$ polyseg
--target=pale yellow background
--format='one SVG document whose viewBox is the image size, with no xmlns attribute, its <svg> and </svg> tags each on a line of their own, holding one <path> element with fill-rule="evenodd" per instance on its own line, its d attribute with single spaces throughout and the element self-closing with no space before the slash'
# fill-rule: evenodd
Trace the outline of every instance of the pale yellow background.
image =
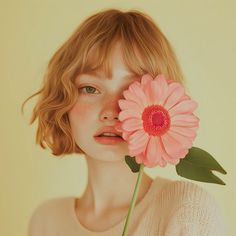
<svg viewBox="0 0 236 236">
<path fill-rule="evenodd" d="M 151 15 L 171 42 L 178 56 L 187 80 L 187 90 L 191 97 L 199 102 L 197 113 L 201 120 L 198 135 L 194 145 L 209 151 L 224 167 L 229 173 L 225 176 L 218 174 L 227 184 L 226 186 L 198 183 L 215 196 L 225 215 L 229 226 L 230 235 L 236 235 L 235 219 L 236 215 L 236 160 L 235 125 L 236 115 L 235 111 L 236 103 L 236 78 L 235 74 L 236 35 L 235 31 L 236 21 L 236 1 L 200 0 L 167 0 L 119 1 L 111 0 L 107 1 L 49 0 L 14 0 L 6 1 L 2 0 L 0 8 L 0 49 L 1 65 L 0 76 L 1 80 L 0 89 L 0 107 L 1 111 L 0 136 L 1 157 L 0 168 L 0 235 L 5 236 L 25 236 L 30 215 L 37 205 L 49 198 L 62 196 L 79 195 L 84 189 L 86 182 L 86 167 L 85 162 L 82 158 L 74 156 L 61 159 L 54 158 L 50 153 L 35 145 L 35 133 L 36 125 L 28 126 L 29 116 L 34 100 L 27 105 L 25 116 L 20 115 L 20 107 L 23 100 L 39 88 L 46 65 L 53 53 L 70 35 L 81 21 L 82 19 L 99 10 L 110 7 L 120 7 L 124 9 L 136 8 Z M 175 168 L 171 166 L 165 169 L 145 169 L 153 177 L 159 175 L 175 179 L 179 178 L 175 172 Z"/>
</svg>

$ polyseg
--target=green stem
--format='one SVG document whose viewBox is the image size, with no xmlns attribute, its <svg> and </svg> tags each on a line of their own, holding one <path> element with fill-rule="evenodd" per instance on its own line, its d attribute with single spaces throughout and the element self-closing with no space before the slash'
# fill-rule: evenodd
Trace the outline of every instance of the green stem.
<svg viewBox="0 0 236 236">
<path fill-rule="evenodd" d="M 129 209 L 125 224 L 124 229 L 122 235 L 122 236 L 126 236 L 128 231 L 127 232 L 129 222 L 131 218 L 132 212 L 135 205 L 136 201 L 140 186 L 143 173 L 144 168 L 144 164 L 141 164 L 140 167 L 138 176 L 135 188 L 132 199 Z"/>
</svg>

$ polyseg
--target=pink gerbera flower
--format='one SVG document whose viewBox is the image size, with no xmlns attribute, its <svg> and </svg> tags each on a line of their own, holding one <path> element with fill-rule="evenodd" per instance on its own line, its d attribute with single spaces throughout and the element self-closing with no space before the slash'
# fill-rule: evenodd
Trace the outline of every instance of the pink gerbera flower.
<svg viewBox="0 0 236 236">
<path fill-rule="evenodd" d="M 141 79 L 141 83 L 136 81 L 130 85 L 128 89 L 123 94 L 125 99 L 118 100 L 121 111 L 119 115 L 119 119 L 121 122 L 120 126 L 123 138 L 128 142 L 129 154 L 131 156 L 135 156 L 136 162 L 140 164 L 142 163 L 148 167 L 153 167 L 157 165 L 164 167 L 168 163 L 175 165 L 179 163 L 180 158 L 184 158 L 191 147 L 196 136 L 196 131 L 200 120 L 192 113 L 197 107 L 197 103 L 185 94 L 185 90 L 181 84 L 172 80 L 168 80 L 162 75 L 158 75 L 154 80 L 150 75 L 146 74 Z"/>
</svg>

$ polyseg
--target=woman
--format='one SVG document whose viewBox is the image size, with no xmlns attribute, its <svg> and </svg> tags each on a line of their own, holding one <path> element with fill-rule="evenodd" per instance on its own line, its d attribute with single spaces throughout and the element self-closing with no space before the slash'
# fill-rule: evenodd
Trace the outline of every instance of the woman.
<svg viewBox="0 0 236 236">
<path fill-rule="evenodd" d="M 48 146 L 56 156 L 74 153 L 82 153 L 86 159 L 88 170 L 88 179 L 87 186 L 84 192 L 79 198 L 70 197 L 51 199 L 43 203 L 34 211 L 29 224 L 29 236 L 80 235 L 86 236 L 99 235 L 107 236 L 114 235 L 121 235 L 135 186 L 137 175 L 131 172 L 125 162 L 124 157 L 128 152 L 127 144 L 115 127 L 118 122 L 119 107 L 118 100 L 122 98 L 122 93 L 133 81 L 140 81 L 141 76 L 147 73 L 154 77 L 159 74 L 163 74 L 175 81 L 184 84 L 183 76 L 173 49 L 161 30 L 157 27 L 150 17 L 138 11 L 123 12 L 119 10 L 111 9 L 96 13 L 84 21 L 67 41 L 59 48 L 50 61 L 45 75 L 43 87 L 35 94 L 31 96 L 39 95 L 39 99 L 34 109 L 31 124 L 38 118 L 37 142 L 44 148 Z M 220 210 L 214 200 L 206 191 L 194 184 L 186 181 L 173 181 L 158 177 L 153 180 L 144 172 L 128 235 L 156 235 L 162 236 L 187 235 L 215 235 L 225 236 L 223 219 Z"/>
</svg>

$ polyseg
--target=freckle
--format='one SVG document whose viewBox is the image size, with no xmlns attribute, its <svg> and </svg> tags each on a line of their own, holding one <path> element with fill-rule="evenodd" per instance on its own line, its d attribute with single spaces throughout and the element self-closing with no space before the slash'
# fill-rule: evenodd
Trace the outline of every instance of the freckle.
<svg viewBox="0 0 236 236">
<path fill-rule="evenodd" d="M 86 120 L 88 116 L 88 112 L 92 110 L 91 109 L 89 105 L 85 104 L 78 104 L 73 108 L 73 112 L 82 120 Z"/>
</svg>

